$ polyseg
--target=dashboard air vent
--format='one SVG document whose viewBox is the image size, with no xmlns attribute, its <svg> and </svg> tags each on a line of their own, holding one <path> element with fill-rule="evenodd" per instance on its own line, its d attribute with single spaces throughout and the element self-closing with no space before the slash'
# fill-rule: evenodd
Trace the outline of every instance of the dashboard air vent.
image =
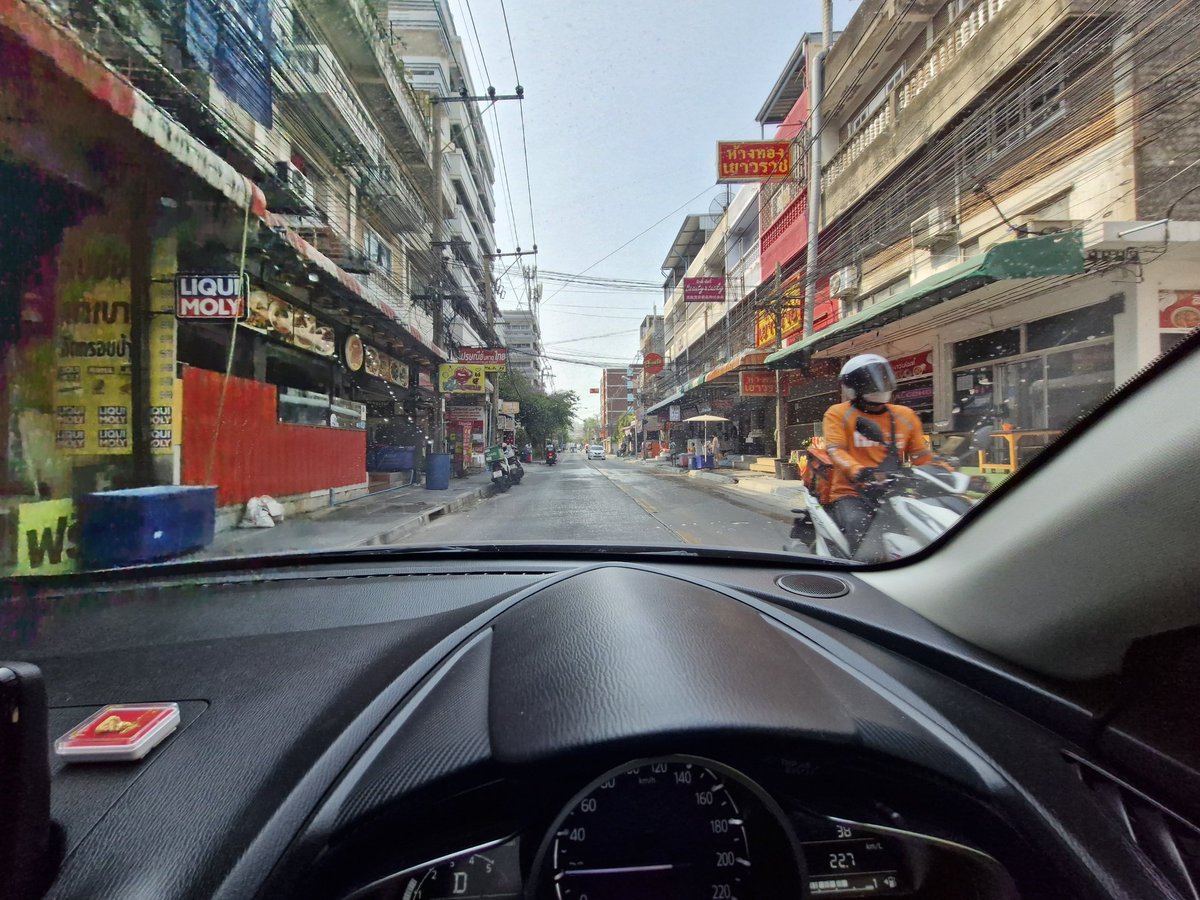
<svg viewBox="0 0 1200 900">
<path fill-rule="evenodd" d="M 796 573 L 782 576 L 775 581 L 778 586 L 792 593 L 810 598 L 827 599 L 843 596 L 849 592 L 849 585 L 841 579 L 826 575 L 811 573 Z"/>
<path fill-rule="evenodd" d="M 1118 824 L 1142 851 L 1158 872 L 1189 900 L 1200 900 L 1200 829 L 1117 778 L 1068 752 L 1067 757 L 1074 765 L 1081 779 L 1109 812 L 1113 821 Z"/>
</svg>

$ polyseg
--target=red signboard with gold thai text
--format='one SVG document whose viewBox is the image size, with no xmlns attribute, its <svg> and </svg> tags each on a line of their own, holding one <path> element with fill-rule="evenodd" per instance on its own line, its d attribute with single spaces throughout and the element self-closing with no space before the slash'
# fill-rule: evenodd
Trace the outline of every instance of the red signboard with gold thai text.
<svg viewBox="0 0 1200 900">
<path fill-rule="evenodd" d="M 786 180 L 791 174 L 792 151 L 790 141 L 721 141 L 717 146 L 718 171 L 717 182 L 757 182 Z"/>
</svg>

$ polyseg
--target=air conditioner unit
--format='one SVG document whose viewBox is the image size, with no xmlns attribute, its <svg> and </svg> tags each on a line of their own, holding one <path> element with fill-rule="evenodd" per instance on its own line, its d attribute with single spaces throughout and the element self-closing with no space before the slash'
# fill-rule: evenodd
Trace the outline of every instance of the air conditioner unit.
<svg viewBox="0 0 1200 900">
<path fill-rule="evenodd" d="M 838 298 L 846 298 L 855 296 L 859 293 L 860 277 L 857 266 L 847 266 L 835 271 L 830 278 L 830 295 Z"/>
<path fill-rule="evenodd" d="M 282 192 L 281 201 L 276 203 L 280 210 L 302 214 L 317 212 L 315 184 L 289 161 L 277 161 L 276 166 L 275 179 Z"/>
<path fill-rule="evenodd" d="M 1080 227 L 1080 223 L 1072 220 L 1049 220 L 1031 219 L 1026 221 L 1020 226 L 1022 230 L 1018 237 L 1031 237 L 1067 231 Z"/>
<path fill-rule="evenodd" d="M 911 222 L 912 243 L 915 249 L 930 249 L 937 248 L 956 241 L 958 234 L 957 225 L 952 214 L 940 207 L 934 205 L 927 214 Z"/>
</svg>

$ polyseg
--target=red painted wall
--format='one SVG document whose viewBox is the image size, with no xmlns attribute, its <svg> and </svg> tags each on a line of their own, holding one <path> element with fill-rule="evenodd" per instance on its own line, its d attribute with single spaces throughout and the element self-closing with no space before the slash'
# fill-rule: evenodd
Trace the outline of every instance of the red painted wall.
<svg viewBox="0 0 1200 900">
<path fill-rule="evenodd" d="M 284 424 L 277 422 L 277 387 L 236 377 L 229 378 L 211 481 L 208 472 L 223 374 L 186 366 L 183 379 L 182 442 L 182 483 L 187 484 L 218 484 L 218 506 L 243 503 L 253 496 L 265 494 L 278 497 L 365 482 L 366 432 Z"/>
<path fill-rule="evenodd" d="M 764 278 L 773 273 L 776 263 L 785 266 L 807 247 L 808 209 L 806 192 L 802 192 L 774 221 L 763 221 L 760 242 L 760 264 Z M 809 118 L 809 97 L 806 89 L 799 97 L 775 132 L 775 140 L 794 139 Z M 804 165 L 803 158 L 798 163 Z"/>
</svg>

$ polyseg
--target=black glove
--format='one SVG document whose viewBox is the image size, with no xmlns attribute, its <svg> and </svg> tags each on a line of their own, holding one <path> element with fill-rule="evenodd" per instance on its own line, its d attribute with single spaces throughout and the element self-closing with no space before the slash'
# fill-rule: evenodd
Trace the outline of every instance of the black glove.
<svg viewBox="0 0 1200 900">
<path fill-rule="evenodd" d="M 873 482 L 876 470 L 870 467 L 864 467 L 855 475 L 855 480 L 862 483 L 868 483 Z"/>
</svg>

